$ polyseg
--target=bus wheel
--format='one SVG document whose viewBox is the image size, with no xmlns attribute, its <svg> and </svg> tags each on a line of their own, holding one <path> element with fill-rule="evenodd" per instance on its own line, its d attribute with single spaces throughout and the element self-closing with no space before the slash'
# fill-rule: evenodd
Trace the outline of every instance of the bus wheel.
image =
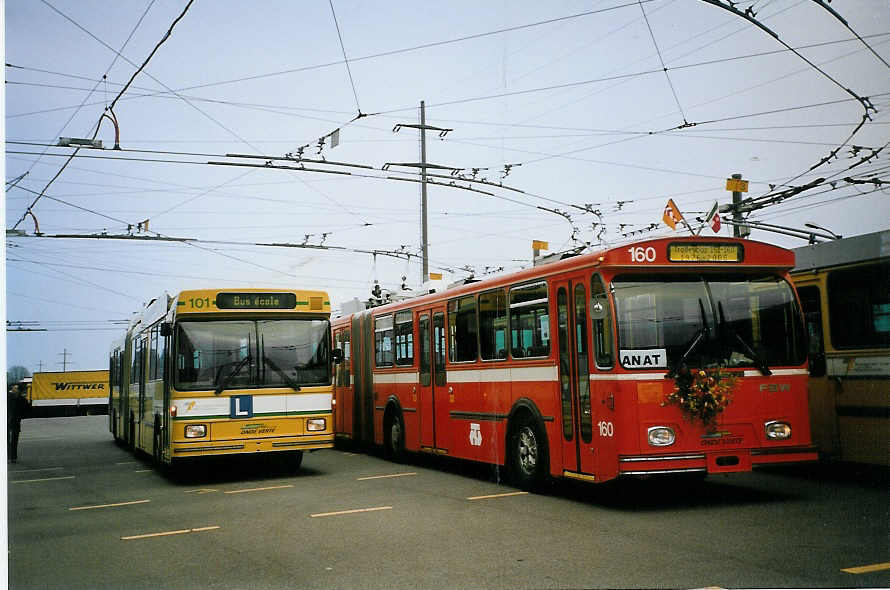
<svg viewBox="0 0 890 590">
<path fill-rule="evenodd" d="M 509 445 L 510 457 L 510 469 L 514 483 L 520 488 L 526 490 L 536 490 L 540 488 L 546 477 L 548 469 L 548 460 L 546 438 L 533 419 L 526 417 L 521 417 L 511 432 Z"/>
<path fill-rule="evenodd" d="M 153 464 L 160 469 L 162 462 L 161 437 L 161 432 L 159 427 L 160 417 L 155 415 L 155 423 L 153 435 L 153 454 L 152 452 Z"/>
<path fill-rule="evenodd" d="M 404 459 L 404 451 L 405 447 L 404 436 L 404 427 L 402 418 L 400 412 L 394 410 L 387 413 L 384 423 L 384 455 L 386 459 L 396 462 L 402 462 Z"/>
<path fill-rule="evenodd" d="M 290 454 L 290 466 L 293 470 L 295 472 L 299 471 L 302 463 L 304 452 L 302 451 L 294 451 Z"/>
</svg>

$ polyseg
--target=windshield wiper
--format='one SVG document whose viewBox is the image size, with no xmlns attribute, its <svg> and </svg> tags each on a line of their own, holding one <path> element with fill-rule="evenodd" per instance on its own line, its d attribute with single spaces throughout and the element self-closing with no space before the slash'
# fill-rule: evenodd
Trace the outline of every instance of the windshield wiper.
<svg viewBox="0 0 890 590">
<path fill-rule="evenodd" d="M 687 349 L 665 376 L 668 378 L 672 378 L 676 377 L 678 369 L 685 365 L 685 361 L 701 341 L 710 331 L 706 316 L 702 299 L 698 298 L 702 324 L 693 337 L 691 343 Z"/>
<path fill-rule="evenodd" d="M 293 379 L 284 371 L 273 361 L 268 357 L 264 355 L 263 361 L 271 367 L 286 383 L 289 386 L 296 391 L 300 391 L 301 387 L 299 383 Z"/>
<path fill-rule="evenodd" d="M 751 346 L 734 330 L 726 322 L 723 309 L 722 302 L 718 302 L 718 310 L 721 327 L 725 331 L 741 344 L 745 351 L 750 357 L 761 374 L 768 377 L 772 372 L 769 368 L 765 360 L 753 350 Z"/>
<path fill-rule="evenodd" d="M 250 360 L 250 354 L 239 361 L 233 369 L 223 380 L 219 381 L 219 376 L 222 372 L 222 368 L 226 365 L 221 366 L 217 376 L 217 380 L 219 382 L 215 390 L 215 395 L 219 395 L 224 390 L 228 388 L 228 385 L 231 380 L 238 375 L 243 368 Z"/>
</svg>

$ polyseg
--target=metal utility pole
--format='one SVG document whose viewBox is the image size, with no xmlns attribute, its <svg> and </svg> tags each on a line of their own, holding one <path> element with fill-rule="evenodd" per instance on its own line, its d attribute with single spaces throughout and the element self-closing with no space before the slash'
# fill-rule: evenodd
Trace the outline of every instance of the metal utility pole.
<svg viewBox="0 0 890 590">
<path fill-rule="evenodd" d="M 421 233 L 422 245 L 422 264 L 423 282 L 427 281 L 429 277 L 428 242 L 427 205 L 426 142 L 425 107 L 425 102 L 421 100 L 420 107 L 421 155 L 421 223 L 422 229 Z"/>
<path fill-rule="evenodd" d="M 432 168 L 450 170 L 455 170 L 454 168 L 427 163 L 426 152 L 426 130 L 438 131 L 440 139 L 453 129 L 449 129 L 426 125 L 425 118 L 425 101 L 420 101 L 420 124 L 396 124 L 392 131 L 397 132 L 403 127 L 415 128 L 420 130 L 421 158 L 421 163 L 387 163 L 382 169 L 386 169 L 390 166 L 403 166 L 420 168 L 421 174 L 421 234 L 423 263 L 422 264 L 422 283 L 429 280 L 428 237 L 427 208 L 427 169 Z"/>
<path fill-rule="evenodd" d="M 746 237 L 750 234 L 750 230 L 745 226 L 741 211 L 742 191 L 747 192 L 747 181 L 742 181 L 742 174 L 732 174 L 731 179 L 727 179 L 727 189 L 732 190 L 732 213 L 733 237 Z"/>
<path fill-rule="evenodd" d="M 67 349 L 63 349 L 63 353 L 59 353 L 59 355 L 63 357 L 63 361 L 59 364 L 63 364 L 63 372 L 67 371 L 68 357 L 71 353 L 68 352 Z"/>
</svg>

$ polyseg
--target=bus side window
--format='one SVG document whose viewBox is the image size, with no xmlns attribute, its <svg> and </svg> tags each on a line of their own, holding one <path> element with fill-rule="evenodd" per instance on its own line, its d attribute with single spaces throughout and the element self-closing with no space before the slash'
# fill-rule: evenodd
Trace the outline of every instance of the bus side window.
<svg viewBox="0 0 890 590">
<path fill-rule="evenodd" d="M 591 316 L 593 320 L 593 338 L 596 366 L 600 369 L 611 369 L 614 363 L 613 354 L 613 342 L 611 324 L 611 309 L 608 294 L 599 275 L 595 273 L 591 279 Z"/>
<path fill-rule="evenodd" d="M 420 385 L 425 387 L 431 385 L 431 366 L 430 343 L 430 323 L 428 315 L 420 315 L 418 322 L 418 344 L 419 366 L 419 375 Z"/>
<path fill-rule="evenodd" d="M 826 365 L 822 326 L 822 316 L 820 291 L 817 286 L 805 286 L 798 288 L 798 292 L 804 316 L 808 340 L 809 373 L 813 377 L 820 377 L 826 374 Z"/>
<path fill-rule="evenodd" d="M 507 358 L 507 310 L 506 295 L 504 288 L 480 294 L 478 300 L 478 321 L 480 333 L 480 357 L 484 360 L 501 360 Z"/>
<path fill-rule="evenodd" d="M 382 316 L 375 318 L 375 365 L 378 367 L 389 367 L 393 366 L 394 355 L 393 342 L 393 315 Z"/>
<path fill-rule="evenodd" d="M 470 295 L 457 299 L 448 302 L 448 322 L 450 339 L 449 356 L 450 362 L 464 362 L 477 360 L 477 333 L 478 335 L 475 297 Z"/>
<path fill-rule="evenodd" d="M 395 364 L 399 366 L 413 366 L 414 362 L 413 321 L 413 312 L 409 310 L 395 313 Z"/>
<path fill-rule="evenodd" d="M 550 332 L 548 290 L 546 281 L 511 287 L 509 294 L 509 320 L 511 332 L 511 354 L 513 358 L 545 357 L 550 355 Z"/>
</svg>

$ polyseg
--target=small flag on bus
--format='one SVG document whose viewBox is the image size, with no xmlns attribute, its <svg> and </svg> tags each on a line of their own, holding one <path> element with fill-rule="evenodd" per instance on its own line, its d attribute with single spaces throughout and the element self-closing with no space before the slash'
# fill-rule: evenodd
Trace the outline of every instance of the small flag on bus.
<svg viewBox="0 0 890 590">
<path fill-rule="evenodd" d="M 664 210 L 663 217 L 663 221 L 672 229 L 676 229 L 677 224 L 682 222 L 685 223 L 685 220 L 682 214 L 672 199 L 669 199 Z"/>
<path fill-rule="evenodd" d="M 721 219 L 719 215 L 719 207 L 718 202 L 715 202 L 705 218 L 705 221 L 710 227 L 714 233 L 718 233 L 721 228 Z"/>
</svg>

